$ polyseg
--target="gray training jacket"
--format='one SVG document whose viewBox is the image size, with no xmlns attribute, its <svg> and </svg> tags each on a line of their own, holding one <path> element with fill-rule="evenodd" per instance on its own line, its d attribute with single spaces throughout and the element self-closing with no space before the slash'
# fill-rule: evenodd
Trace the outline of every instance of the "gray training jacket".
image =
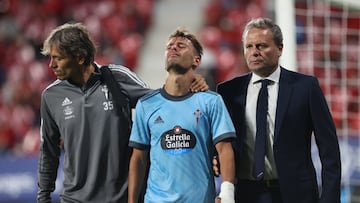
<svg viewBox="0 0 360 203">
<path fill-rule="evenodd" d="M 54 191 L 61 152 L 61 140 L 63 141 L 64 151 L 64 160 L 63 165 L 64 179 L 62 191 L 60 195 L 61 202 L 84 202 L 88 203 L 95 202 L 124 202 L 127 198 L 127 174 L 119 174 L 120 168 L 128 172 L 128 163 L 119 163 L 119 137 L 124 136 L 119 127 L 112 97 L 101 76 L 97 67 L 95 73 L 93 73 L 84 87 L 80 88 L 66 81 L 56 80 L 43 91 L 41 101 L 41 144 L 38 167 L 38 202 L 50 202 L 50 193 Z M 135 74 L 125 67 L 111 64 L 109 67 L 120 86 L 123 93 L 128 96 L 130 106 L 134 108 L 138 99 L 151 90 Z"/>
</svg>

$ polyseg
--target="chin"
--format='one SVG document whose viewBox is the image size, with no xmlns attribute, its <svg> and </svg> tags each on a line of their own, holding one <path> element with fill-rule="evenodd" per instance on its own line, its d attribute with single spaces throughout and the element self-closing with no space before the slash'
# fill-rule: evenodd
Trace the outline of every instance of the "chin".
<svg viewBox="0 0 360 203">
<path fill-rule="evenodd" d="M 260 66 L 249 66 L 249 68 L 252 72 L 259 73 L 263 72 L 264 67 Z"/>
<path fill-rule="evenodd" d="M 262 77 L 266 77 L 268 71 L 261 67 L 262 68 L 251 68 L 250 70 L 256 74 Z"/>
<path fill-rule="evenodd" d="M 171 63 L 173 64 L 169 64 L 166 69 L 167 69 L 168 72 L 172 70 L 173 71 L 178 73 L 183 74 L 187 72 L 187 69 L 185 68 L 181 65 L 177 63 Z"/>
<path fill-rule="evenodd" d="M 66 78 L 65 77 L 57 76 L 57 79 L 60 80 L 66 80 Z"/>
</svg>

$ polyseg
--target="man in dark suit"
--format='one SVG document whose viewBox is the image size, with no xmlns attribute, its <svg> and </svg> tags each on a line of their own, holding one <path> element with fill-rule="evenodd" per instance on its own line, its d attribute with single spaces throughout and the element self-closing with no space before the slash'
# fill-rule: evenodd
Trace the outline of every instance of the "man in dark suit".
<svg viewBox="0 0 360 203">
<path fill-rule="evenodd" d="M 287 70 L 279 65 L 279 59 L 282 53 L 283 45 L 283 38 L 280 28 L 269 19 L 265 18 L 253 19 L 246 25 L 243 35 L 244 54 L 248 67 L 252 72 L 221 83 L 217 87 L 217 91 L 222 95 L 231 116 L 237 132 L 237 137 L 233 145 L 236 158 L 236 202 L 255 203 L 336 203 L 340 202 L 341 167 L 339 147 L 335 127 L 327 103 L 316 78 Z M 261 160 L 264 167 L 260 172 L 254 176 L 253 172 L 255 161 L 255 148 L 257 125 L 258 121 L 256 117 L 258 96 L 262 83 L 257 82 L 265 79 L 269 81 L 267 87 L 268 93 L 265 138 L 265 152 Z M 313 134 L 317 145 L 322 166 L 322 183 L 319 192 L 315 168 L 311 156 L 311 140 Z"/>
</svg>

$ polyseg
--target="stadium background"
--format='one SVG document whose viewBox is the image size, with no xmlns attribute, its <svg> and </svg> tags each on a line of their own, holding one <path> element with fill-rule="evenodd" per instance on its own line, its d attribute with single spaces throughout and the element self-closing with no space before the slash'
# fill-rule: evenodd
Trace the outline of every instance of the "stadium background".
<svg viewBox="0 0 360 203">
<path fill-rule="evenodd" d="M 251 18 L 261 16 L 274 18 L 283 29 L 285 41 L 285 50 L 280 63 L 290 69 L 317 76 L 324 92 L 336 125 L 340 144 L 342 164 L 342 203 L 360 203 L 360 63 L 360 1 L 356 0 L 101 0 L 0 0 L 0 203 L 35 203 L 36 189 L 36 172 L 39 141 L 39 108 L 41 91 L 55 78 L 47 65 L 49 60 L 40 54 L 42 42 L 51 29 L 60 24 L 71 21 L 79 21 L 87 25 L 98 46 L 97 62 L 124 64 L 133 70 L 153 88 L 160 87 L 165 76 L 163 54 L 168 35 L 179 26 L 185 27 L 196 33 L 205 46 L 205 52 L 199 72 L 205 76 L 212 90 L 217 83 L 248 71 L 242 57 L 241 36 L 244 24 Z M 59 171 L 55 201 L 61 188 L 62 173 Z M 313 150 L 316 167 L 320 167 L 315 146 Z"/>
</svg>

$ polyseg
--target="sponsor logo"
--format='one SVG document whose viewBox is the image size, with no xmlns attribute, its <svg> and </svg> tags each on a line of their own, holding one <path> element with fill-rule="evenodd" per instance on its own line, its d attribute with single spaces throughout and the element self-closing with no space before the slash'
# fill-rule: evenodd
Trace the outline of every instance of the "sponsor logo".
<svg viewBox="0 0 360 203">
<path fill-rule="evenodd" d="M 62 105 L 63 106 L 64 106 L 72 104 L 72 101 L 67 97 L 63 100 Z"/>
<path fill-rule="evenodd" d="M 195 147 L 196 143 L 196 138 L 194 134 L 190 131 L 186 129 L 184 129 L 180 126 L 175 126 L 174 128 L 168 131 L 164 132 L 161 136 L 161 146 L 163 150 L 167 153 L 175 155 L 181 155 L 189 152 Z"/>
<path fill-rule="evenodd" d="M 155 124 L 158 123 L 164 123 L 164 122 L 160 116 L 158 116 L 155 120 L 154 122 Z"/>
<path fill-rule="evenodd" d="M 64 119 L 66 120 L 76 117 L 73 115 L 74 109 L 74 108 L 72 105 L 71 107 L 72 101 L 67 97 L 63 100 L 62 105 L 63 107 L 64 105 L 63 113 L 64 111 L 64 117 L 65 115 Z"/>
</svg>

